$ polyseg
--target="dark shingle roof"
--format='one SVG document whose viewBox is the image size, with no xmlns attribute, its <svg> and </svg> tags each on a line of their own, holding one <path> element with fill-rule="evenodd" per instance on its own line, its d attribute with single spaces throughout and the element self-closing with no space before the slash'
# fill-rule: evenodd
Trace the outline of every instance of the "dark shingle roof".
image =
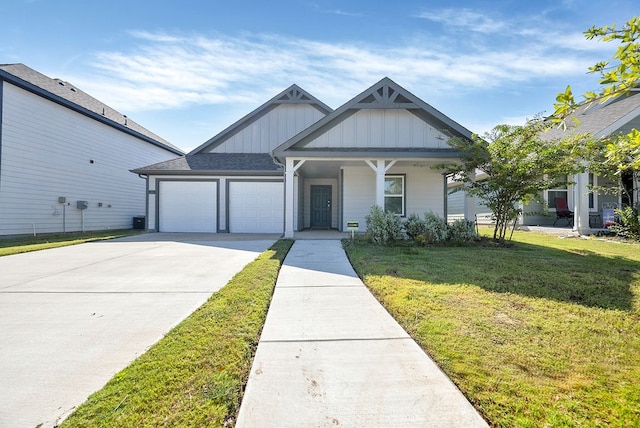
<svg viewBox="0 0 640 428">
<path fill-rule="evenodd" d="M 217 174 L 225 173 L 242 174 L 257 174 L 255 173 L 279 175 L 283 173 L 283 168 L 273 162 L 272 158 L 269 154 L 255 153 L 203 153 L 199 154 L 187 155 L 178 158 L 133 170 L 132 172 L 140 174 Z"/>
<path fill-rule="evenodd" d="M 614 132 L 623 126 L 635 117 L 640 114 L 640 92 L 633 91 L 629 94 L 620 96 L 603 104 L 594 103 L 590 104 L 583 103 L 572 115 L 565 120 L 567 127 L 566 132 L 559 128 L 552 129 L 544 135 L 547 138 L 558 138 L 562 137 L 568 133 L 574 134 L 583 133 L 588 133 L 598 137 L 604 137 Z M 619 123 L 623 118 L 625 123 Z M 574 121 L 574 117 L 579 122 Z"/>
<path fill-rule="evenodd" d="M 0 64 L 0 79 L 8 81 L 34 93 L 48 98 L 53 101 L 66 106 L 124 132 L 139 136 L 176 154 L 180 154 L 184 152 L 164 139 L 148 130 L 129 118 L 89 95 L 70 83 L 57 79 L 53 79 L 22 64 Z"/>
</svg>

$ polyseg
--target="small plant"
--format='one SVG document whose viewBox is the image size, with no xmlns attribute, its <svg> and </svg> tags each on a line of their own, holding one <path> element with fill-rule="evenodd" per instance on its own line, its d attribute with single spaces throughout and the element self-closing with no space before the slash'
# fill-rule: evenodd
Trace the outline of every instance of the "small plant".
<svg viewBox="0 0 640 428">
<path fill-rule="evenodd" d="M 407 219 L 404 225 L 406 234 L 410 238 L 415 240 L 418 236 L 422 235 L 425 231 L 426 226 L 425 221 L 420 218 L 417 214 L 413 213 Z"/>
<path fill-rule="evenodd" d="M 371 209 L 370 214 L 366 216 L 367 234 L 369 238 L 374 244 L 381 245 L 386 245 L 403 238 L 402 233 L 402 222 L 398 216 L 389 212 L 385 212 L 381 207 L 374 205 Z"/>
<path fill-rule="evenodd" d="M 608 228 L 619 236 L 629 239 L 636 240 L 640 240 L 640 216 L 637 208 L 634 208 L 630 206 L 626 206 L 626 207 L 616 210 L 616 214 L 619 216 L 620 222 L 616 223 Z"/>
<path fill-rule="evenodd" d="M 449 227 L 450 239 L 456 241 L 467 241 L 474 240 L 478 239 L 478 234 L 476 230 L 474 222 L 464 219 L 456 219 Z"/>
<path fill-rule="evenodd" d="M 424 238 L 424 243 L 427 244 L 439 243 L 445 241 L 449 238 L 449 230 L 445 220 L 433 213 L 429 212 L 424 215 L 425 219 L 424 220 L 425 229 L 422 235 Z"/>
<path fill-rule="evenodd" d="M 407 235 L 420 245 L 425 245 L 439 243 L 449 239 L 449 231 L 446 222 L 436 214 L 430 212 L 424 214 L 424 219 L 421 219 L 417 214 L 411 214 L 405 223 L 405 230 Z"/>
</svg>

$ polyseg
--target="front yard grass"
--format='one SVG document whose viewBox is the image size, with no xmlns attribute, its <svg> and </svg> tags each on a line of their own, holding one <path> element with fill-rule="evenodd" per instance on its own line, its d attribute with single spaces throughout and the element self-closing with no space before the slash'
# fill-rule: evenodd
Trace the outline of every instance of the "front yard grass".
<svg viewBox="0 0 640 428">
<path fill-rule="evenodd" d="M 4 256 L 14 254 L 79 244 L 94 241 L 112 239 L 144 233 L 140 230 L 108 230 L 106 231 L 75 232 L 48 234 L 43 234 L 35 236 L 3 237 L 0 240 L 0 256 Z"/>
<path fill-rule="evenodd" d="M 126 368 L 117 374 L 99 391 L 90 396 L 61 426 L 66 428 L 77 427 L 219 427 L 233 424 L 266 315 L 281 264 L 293 243 L 291 240 L 280 240 L 237 274 L 227 285 L 212 295 L 208 301 Z"/>
<path fill-rule="evenodd" d="M 560 426 L 640 426 L 640 264 L 640 244 L 605 242 L 600 240 L 566 239 L 530 232 L 515 232 L 512 247 L 483 246 L 463 247 L 419 247 L 409 244 L 387 247 L 372 246 L 363 241 L 345 242 L 345 248 L 354 267 L 365 283 L 387 309 L 456 384 L 492 426 L 527 427 Z"/>
</svg>

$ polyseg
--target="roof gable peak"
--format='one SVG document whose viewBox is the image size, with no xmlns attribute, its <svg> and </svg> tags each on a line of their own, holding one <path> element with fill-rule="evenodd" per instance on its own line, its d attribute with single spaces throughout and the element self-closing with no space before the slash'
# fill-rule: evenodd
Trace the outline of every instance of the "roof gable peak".
<svg viewBox="0 0 640 428">
<path fill-rule="evenodd" d="M 330 113 L 334 110 L 297 85 L 294 84 L 289 87 L 272 98 L 207 141 L 203 144 L 191 151 L 189 154 L 204 153 L 223 143 L 228 139 L 265 115 L 278 106 L 284 104 L 307 104 L 313 107 L 325 115 Z"/>
<path fill-rule="evenodd" d="M 307 103 L 312 101 L 313 97 L 301 88 L 295 84 L 293 84 L 279 95 L 273 102 L 278 104 L 291 103 L 298 103 L 302 102 Z"/>
<path fill-rule="evenodd" d="M 351 103 L 353 108 L 368 109 L 374 108 L 391 109 L 412 109 L 419 108 L 417 101 L 413 95 L 389 78 L 385 77 L 380 81 L 369 88 L 353 99 Z"/>
<path fill-rule="evenodd" d="M 426 122 L 432 123 L 435 127 L 446 135 L 455 136 L 471 139 L 472 133 L 468 130 L 387 77 L 384 78 L 309 127 L 274 149 L 273 154 L 278 157 L 282 157 L 287 150 L 303 147 L 312 140 L 343 121 L 360 110 L 377 109 L 404 109 Z"/>
</svg>

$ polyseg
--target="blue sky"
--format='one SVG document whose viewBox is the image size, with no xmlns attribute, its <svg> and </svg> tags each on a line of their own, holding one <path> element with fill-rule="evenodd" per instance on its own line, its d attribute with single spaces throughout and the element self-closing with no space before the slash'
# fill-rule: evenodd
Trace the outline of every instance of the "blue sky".
<svg viewBox="0 0 640 428">
<path fill-rule="evenodd" d="M 519 124 L 538 113 L 551 113 L 555 95 L 571 83 L 576 94 L 597 88 L 597 78 L 586 74 L 587 68 L 598 61 L 611 59 L 615 45 L 583 39 L 582 32 L 592 26 L 622 24 L 640 12 L 637 0 L 537 0 L 393 1 L 371 0 L 334 1 L 310 0 L 271 1 L 139 0 L 99 2 L 83 0 L 13 0 L 0 6 L 3 24 L 0 28 L 0 64 L 21 62 L 49 76 L 70 82 L 188 152 L 295 82 L 334 109 L 386 76 L 475 133 L 483 133 L 499 123 Z"/>
</svg>

